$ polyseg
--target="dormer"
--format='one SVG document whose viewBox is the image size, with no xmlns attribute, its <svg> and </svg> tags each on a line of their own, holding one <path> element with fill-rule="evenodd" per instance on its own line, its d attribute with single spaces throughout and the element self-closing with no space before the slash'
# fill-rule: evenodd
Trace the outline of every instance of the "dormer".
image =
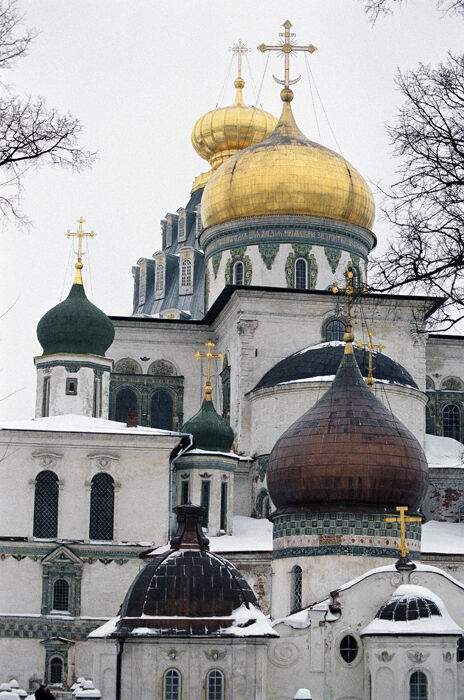
<svg viewBox="0 0 464 700">
<path fill-rule="evenodd" d="M 195 221 L 196 229 L 196 234 L 198 237 L 201 232 L 202 228 L 201 209 L 201 204 L 198 204 L 196 208 L 196 223 Z"/>
<path fill-rule="evenodd" d="M 166 244 L 166 248 L 170 247 L 175 242 L 177 230 L 178 218 L 179 218 L 177 214 L 167 213 L 165 218 L 166 222 L 166 231 L 165 236 Z"/>
<path fill-rule="evenodd" d="M 175 255 L 169 254 L 164 251 L 158 251 L 153 254 L 155 264 L 154 269 L 154 299 L 156 300 L 164 298 L 166 294 L 167 284 L 174 274 L 176 274 L 176 269 L 178 265 L 178 257 Z"/>
<path fill-rule="evenodd" d="M 139 267 L 138 284 L 138 305 L 144 305 L 151 289 L 153 289 L 155 272 L 155 265 L 154 260 L 147 258 L 141 258 L 136 262 Z"/>
<path fill-rule="evenodd" d="M 202 252 L 188 246 L 183 246 L 179 251 L 179 295 L 187 295 L 193 293 L 196 270 L 198 263 L 198 259 L 203 256 Z"/>
<path fill-rule="evenodd" d="M 178 216 L 178 235 L 177 233 L 178 243 L 185 242 L 187 236 L 187 213 L 184 207 L 177 210 Z"/>
</svg>

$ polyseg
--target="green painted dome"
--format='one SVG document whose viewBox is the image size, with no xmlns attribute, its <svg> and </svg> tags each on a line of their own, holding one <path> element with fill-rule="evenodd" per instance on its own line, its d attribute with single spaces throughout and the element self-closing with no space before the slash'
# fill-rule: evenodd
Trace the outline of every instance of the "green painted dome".
<svg viewBox="0 0 464 700">
<path fill-rule="evenodd" d="M 104 356 L 106 351 L 113 341 L 115 332 L 113 324 L 105 314 L 87 299 L 83 285 L 76 280 L 72 286 L 68 297 L 63 301 L 48 311 L 39 322 L 37 328 L 37 336 L 42 347 L 44 355 L 59 353 L 86 354 Z"/>
<path fill-rule="evenodd" d="M 196 448 L 210 451 L 229 452 L 234 440 L 234 433 L 229 423 L 216 412 L 213 402 L 209 399 L 205 398 L 199 412 L 186 422 L 182 429 L 182 433 L 191 433 L 194 438 L 194 445 Z"/>
</svg>

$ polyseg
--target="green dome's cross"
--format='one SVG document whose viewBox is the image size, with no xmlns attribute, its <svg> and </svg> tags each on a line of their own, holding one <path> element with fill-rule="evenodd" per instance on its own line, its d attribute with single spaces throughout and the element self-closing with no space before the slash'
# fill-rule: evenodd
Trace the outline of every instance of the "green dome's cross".
<svg viewBox="0 0 464 700">
<path fill-rule="evenodd" d="M 207 348 L 207 352 L 205 354 L 201 354 L 199 350 L 194 353 L 194 358 L 199 359 L 205 357 L 207 360 L 207 379 L 205 387 L 205 401 L 211 401 L 212 388 L 210 378 L 211 380 L 211 362 L 212 358 L 221 360 L 225 356 L 221 353 L 213 354 L 211 349 L 215 347 L 215 343 L 209 340 L 204 344 Z"/>
<path fill-rule="evenodd" d="M 68 230 L 65 234 L 67 238 L 76 237 L 77 239 L 77 252 L 75 251 L 77 257 L 77 261 L 75 265 L 76 270 L 76 274 L 74 284 L 82 284 L 82 278 L 81 271 L 83 266 L 82 263 L 82 257 L 84 254 L 82 250 L 82 244 L 84 237 L 89 237 L 93 238 L 96 234 L 92 231 L 88 232 L 84 232 L 82 226 L 85 221 L 82 216 L 77 222 L 79 227 L 77 232 L 71 232 L 68 228 Z"/>
</svg>

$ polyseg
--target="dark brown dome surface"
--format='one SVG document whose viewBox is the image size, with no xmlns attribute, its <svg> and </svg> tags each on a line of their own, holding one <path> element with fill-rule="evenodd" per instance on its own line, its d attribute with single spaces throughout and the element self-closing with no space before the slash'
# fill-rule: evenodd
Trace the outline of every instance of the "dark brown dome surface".
<svg viewBox="0 0 464 700">
<path fill-rule="evenodd" d="M 270 455 L 267 473 L 268 490 L 276 508 L 276 513 L 340 511 L 365 513 L 392 511 L 399 505 L 406 505 L 413 513 L 421 505 L 428 484 L 428 467 L 424 452 L 416 438 L 398 419 L 393 416 L 368 388 L 364 382 L 353 354 L 344 354 L 332 386 L 312 408 L 303 415 L 279 438 Z"/>
</svg>

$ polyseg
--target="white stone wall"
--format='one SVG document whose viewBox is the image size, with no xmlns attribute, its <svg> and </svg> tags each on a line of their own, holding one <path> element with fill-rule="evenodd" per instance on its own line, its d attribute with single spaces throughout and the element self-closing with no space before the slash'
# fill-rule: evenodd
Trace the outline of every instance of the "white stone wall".
<svg viewBox="0 0 464 700">
<path fill-rule="evenodd" d="M 50 377 L 49 393 L 49 416 L 72 414 L 83 415 L 92 417 L 94 413 L 94 389 L 95 375 L 92 367 L 85 366 L 80 363 L 90 362 L 107 371 L 102 371 L 101 384 L 101 418 L 108 418 L 109 408 L 109 393 L 110 371 L 113 365 L 112 360 L 100 357 L 87 355 L 56 354 L 34 358 L 37 369 L 37 383 L 35 417 L 42 417 L 44 383 L 44 377 Z M 77 395 L 66 394 L 66 379 L 77 379 Z M 81 364 L 80 369 L 76 372 L 68 372 L 65 366 L 67 362 Z M 59 362 L 63 364 L 50 367 L 44 366 L 50 362 Z"/>
<path fill-rule="evenodd" d="M 460 378 L 464 383 L 463 343 L 463 339 L 444 336 L 438 338 L 433 336 L 428 338 L 426 355 L 427 359 L 427 375 L 434 381 L 435 389 L 439 390 L 443 380 L 449 377 L 455 377 Z"/>
</svg>

